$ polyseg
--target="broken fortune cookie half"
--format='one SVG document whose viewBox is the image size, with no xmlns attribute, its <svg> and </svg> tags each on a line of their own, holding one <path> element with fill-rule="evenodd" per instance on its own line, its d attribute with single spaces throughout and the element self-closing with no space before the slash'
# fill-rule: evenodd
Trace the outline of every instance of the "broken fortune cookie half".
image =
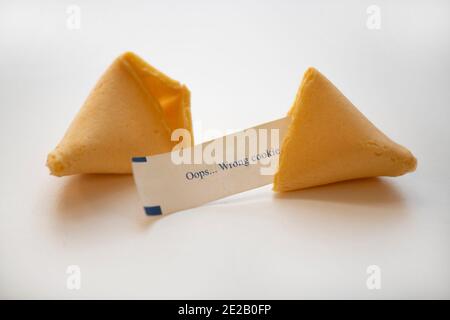
<svg viewBox="0 0 450 320">
<path fill-rule="evenodd" d="M 48 155 L 47 165 L 54 176 L 62 176 L 85 173 L 131 173 L 131 160 L 132 156 L 153 155 L 170 151 L 177 142 L 171 141 L 171 132 L 176 129 L 181 128 L 189 130 L 192 138 L 192 128 L 190 106 L 190 93 L 187 87 L 170 78 L 148 64 L 134 53 L 128 52 L 118 57 L 106 71 L 97 83 L 71 124 L 58 146 Z"/>
<path fill-rule="evenodd" d="M 341 181 L 360 178 L 382 176 L 399 176 L 415 170 L 417 163 L 416 159 L 409 150 L 391 140 L 370 122 L 327 78 L 314 68 L 309 68 L 305 73 L 302 83 L 292 107 L 289 112 L 292 119 L 282 143 L 278 170 L 274 179 L 274 191 L 282 192 L 306 188 Z"/>
</svg>

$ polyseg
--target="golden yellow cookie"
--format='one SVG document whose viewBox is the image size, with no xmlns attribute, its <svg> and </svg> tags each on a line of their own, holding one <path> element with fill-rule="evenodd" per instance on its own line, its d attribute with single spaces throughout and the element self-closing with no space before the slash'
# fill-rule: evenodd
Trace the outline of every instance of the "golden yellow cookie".
<svg viewBox="0 0 450 320">
<path fill-rule="evenodd" d="M 172 142 L 170 138 L 171 132 L 178 128 L 184 128 L 192 132 L 190 108 L 190 92 L 185 86 L 161 73 L 131 52 L 127 52 L 116 59 L 103 75 L 72 122 L 62 140 L 55 149 L 48 155 L 47 165 L 53 175 L 61 176 L 84 173 L 131 173 L 131 157 L 136 156 L 152 155 L 170 151 L 176 142 Z"/>
<path fill-rule="evenodd" d="M 309 68 L 305 74 L 294 104 L 289 112 L 292 120 L 282 144 L 278 171 L 274 179 L 274 190 L 279 192 L 301 189 L 351 179 L 380 176 L 398 176 L 416 170 L 416 159 L 409 150 L 391 140 L 370 122 L 327 78 L 314 68 Z"/>
</svg>

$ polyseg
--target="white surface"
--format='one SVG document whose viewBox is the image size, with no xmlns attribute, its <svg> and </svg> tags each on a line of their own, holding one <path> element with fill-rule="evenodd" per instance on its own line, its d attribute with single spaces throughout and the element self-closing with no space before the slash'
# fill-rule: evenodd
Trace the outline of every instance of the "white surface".
<svg viewBox="0 0 450 320">
<path fill-rule="evenodd" d="M 256 1 L 171 1 L 153 2 L 33 1 L 0 1 L 0 141 L 1 145 L 0 258 L 0 298 L 416 298 L 450 298 L 449 136 L 450 22 L 448 1 L 326 1 L 302 4 L 298 1 Z M 243 128 L 284 116 L 293 100 L 304 70 L 311 65 L 322 71 L 384 132 L 413 151 L 419 161 L 418 172 L 396 179 L 379 179 L 349 182 L 278 196 L 269 187 L 245 193 L 194 209 L 155 219 L 144 217 L 131 176 L 78 176 L 58 179 L 49 175 L 45 163 L 46 155 L 57 143 L 95 82 L 111 61 L 124 50 L 133 50 L 160 69 L 188 85 L 192 92 L 192 108 L 197 136 L 205 129 L 223 130 Z M 81 7 L 81 30 L 66 29 L 66 8 L 70 3 Z M 73 264 L 81 266 L 81 290 L 66 289 L 66 267 Z M 373 264 L 380 266 L 382 274 L 382 290 L 368 290 L 366 268 Z M 381 30 L 368 30 L 366 9 L 371 3 L 381 7 Z M 198 143 L 209 137 L 197 138 Z"/>
</svg>

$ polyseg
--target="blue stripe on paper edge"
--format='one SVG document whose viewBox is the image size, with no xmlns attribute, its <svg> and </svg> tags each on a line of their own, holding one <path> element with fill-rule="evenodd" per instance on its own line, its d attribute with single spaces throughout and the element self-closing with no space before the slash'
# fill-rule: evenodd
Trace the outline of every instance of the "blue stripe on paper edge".
<svg viewBox="0 0 450 320">
<path fill-rule="evenodd" d="M 147 162 L 147 158 L 145 157 L 133 157 L 132 160 L 132 162 L 138 163 Z"/>
<path fill-rule="evenodd" d="M 150 216 L 161 215 L 162 213 L 161 207 L 159 206 L 145 206 L 144 208 L 146 215 Z"/>
</svg>

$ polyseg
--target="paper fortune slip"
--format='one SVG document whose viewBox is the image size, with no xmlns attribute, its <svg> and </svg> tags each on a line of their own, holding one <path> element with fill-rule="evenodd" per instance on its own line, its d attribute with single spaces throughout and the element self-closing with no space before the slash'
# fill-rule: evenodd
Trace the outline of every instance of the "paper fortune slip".
<svg viewBox="0 0 450 320">
<path fill-rule="evenodd" d="M 291 120 L 289 116 L 284 118 L 273 121 L 194 146 L 152 156 L 136 157 L 132 158 L 132 169 L 136 185 L 147 215 L 157 215 L 166 214 L 198 206 L 208 202 L 273 183 L 273 177 L 277 170 L 281 143 Z"/>
</svg>

